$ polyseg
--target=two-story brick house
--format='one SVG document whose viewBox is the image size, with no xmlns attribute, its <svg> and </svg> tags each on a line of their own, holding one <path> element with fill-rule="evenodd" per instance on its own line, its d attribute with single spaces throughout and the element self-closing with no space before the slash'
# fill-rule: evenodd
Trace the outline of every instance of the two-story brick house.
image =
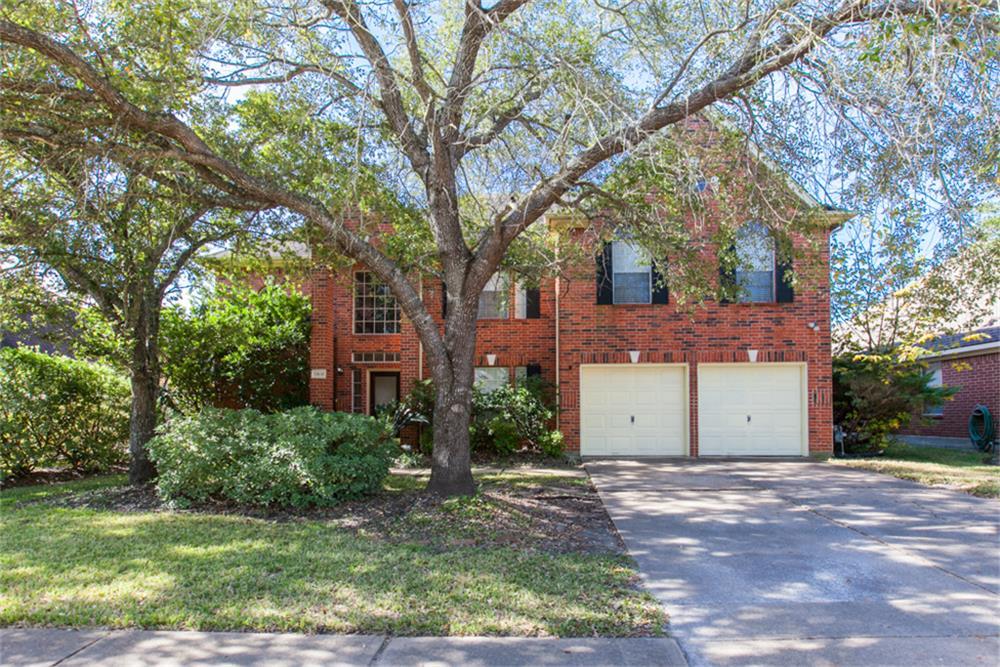
<svg viewBox="0 0 1000 667">
<path fill-rule="evenodd" d="M 830 225 L 816 229 L 816 238 L 792 237 L 795 247 L 820 248 L 809 279 L 795 292 L 782 278 L 786 271 L 765 228 L 750 221 L 739 230 L 736 250 L 749 249 L 749 260 L 736 278 L 743 287 L 743 297 L 732 303 L 707 302 L 694 309 L 679 309 L 654 275 L 655 268 L 639 260 L 637 250 L 625 241 L 606 242 L 590 272 L 571 280 L 551 278 L 530 291 L 496 278 L 481 296 L 477 340 L 477 382 L 486 387 L 537 374 L 557 388 L 558 428 L 565 434 L 567 449 L 588 456 L 823 455 L 832 450 L 831 381 L 828 239 L 832 227 L 846 218 L 842 212 L 829 212 Z M 310 401 L 323 409 L 372 413 L 378 407 L 404 397 L 418 379 L 429 377 L 419 339 L 390 294 L 364 267 L 358 264 L 349 271 L 316 271 L 310 285 L 313 301 Z M 425 278 L 421 291 L 430 313 L 443 316 L 441 283 Z M 555 216 L 546 223 L 560 226 L 569 237 L 585 233 Z M 819 208 L 819 204 L 791 185 L 806 207 Z"/>
</svg>

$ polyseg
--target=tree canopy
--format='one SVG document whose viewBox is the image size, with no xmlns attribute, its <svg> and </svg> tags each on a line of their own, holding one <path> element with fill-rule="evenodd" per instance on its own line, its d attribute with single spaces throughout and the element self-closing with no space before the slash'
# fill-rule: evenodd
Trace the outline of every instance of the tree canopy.
<svg viewBox="0 0 1000 667">
<path fill-rule="evenodd" d="M 824 203 L 931 224 L 949 239 L 960 239 L 976 221 L 976 207 L 996 196 L 997 11 L 994 4 L 969 0 L 630 0 L 364 1 L 356 0 L 176 0 L 61 2 L 22 0 L 0 8 L 2 141 L 19 156 L 39 145 L 82 160 L 96 154 L 126 170 L 235 210 L 282 210 L 310 222 L 341 253 L 368 266 L 393 292 L 423 342 L 438 393 L 432 489 L 447 493 L 472 489 L 468 465 L 468 428 L 477 295 L 503 262 L 542 236 L 534 224 L 556 206 L 591 218 L 617 213 L 656 256 L 699 256 L 685 224 L 701 205 L 686 182 L 702 190 L 710 160 L 685 133 L 692 116 L 711 113 L 724 131 L 715 155 L 732 155 L 732 142 L 749 138 L 764 151 L 755 159 L 735 162 L 745 196 L 731 217 L 767 213 L 768 224 L 803 224 L 760 185 L 756 167 L 773 162 L 799 179 Z M 413 268 L 439 273 L 452 306 L 442 332 L 424 306 Z M 387 238 L 379 224 L 389 220 L 401 231 Z M 680 283 L 688 272 L 679 270 L 668 277 Z"/>
</svg>

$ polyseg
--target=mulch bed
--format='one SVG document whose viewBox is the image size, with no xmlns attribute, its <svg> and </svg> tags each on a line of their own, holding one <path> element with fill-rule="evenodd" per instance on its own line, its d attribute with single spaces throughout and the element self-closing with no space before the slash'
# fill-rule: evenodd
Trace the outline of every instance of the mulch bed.
<svg viewBox="0 0 1000 667">
<path fill-rule="evenodd" d="M 122 487 L 74 493 L 38 501 L 57 506 L 128 512 L 172 511 L 243 516 L 279 522 L 308 520 L 329 522 L 333 526 L 391 542 L 416 544 L 434 550 L 445 550 L 463 547 L 501 547 L 559 553 L 625 554 L 625 548 L 592 484 L 572 478 L 549 479 L 542 484 L 483 481 L 474 497 L 445 500 L 416 490 L 386 491 L 365 499 L 345 502 L 330 508 L 292 509 L 248 508 L 226 503 L 208 503 L 182 510 L 171 508 L 159 498 L 154 487 Z"/>
<path fill-rule="evenodd" d="M 91 474 L 65 469 L 42 469 L 5 479 L 0 484 L 0 490 L 18 487 L 53 484 L 79 480 L 92 476 Z M 116 467 L 103 474 L 123 473 L 128 469 L 123 467 Z"/>
</svg>

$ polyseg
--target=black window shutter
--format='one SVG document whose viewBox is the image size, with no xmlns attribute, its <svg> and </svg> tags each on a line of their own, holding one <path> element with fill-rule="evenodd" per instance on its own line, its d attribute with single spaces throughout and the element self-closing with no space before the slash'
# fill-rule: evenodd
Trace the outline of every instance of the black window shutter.
<svg viewBox="0 0 1000 667">
<path fill-rule="evenodd" d="M 597 266 L 596 275 L 596 303 L 599 305 L 609 305 L 613 304 L 613 281 L 612 248 L 611 243 L 604 243 L 602 251 L 597 257 L 596 262 Z"/>
<path fill-rule="evenodd" d="M 447 318 L 447 288 L 445 283 L 442 279 L 441 284 L 441 291 L 442 313 L 442 318 L 445 319 Z"/>
<path fill-rule="evenodd" d="M 525 317 L 529 319 L 536 319 L 540 318 L 540 289 L 535 288 L 533 289 L 525 289 Z"/>
<path fill-rule="evenodd" d="M 657 269 L 655 262 L 651 267 L 652 290 L 651 299 L 651 304 L 667 304 L 669 301 L 668 288 L 661 273 Z"/>
<path fill-rule="evenodd" d="M 794 288 L 787 282 L 792 270 L 791 262 L 784 262 L 779 259 L 776 261 L 775 282 L 775 294 L 777 303 L 790 303 L 794 301 Z"/>
<path fill-rule="evenodd" d="M 526 366 L 526 376 L 530 378 L 531 377 L 541 377 L 541 365 L 537 364 L 530 364 Z"/>
<path fill-rule="evenodd" d="M 735 269 L 727 269 L 720 260 L 719 271 L 719 285 L 721 290 L 730 293 L 734 291 L 736 286 L 736 280 Z M 732 303 L 731 297 L 724 293 L 719 302 L 725 304 Z M 729 247 L 728 253 L 730 258 L 734 257 L 736 252 L 736 246 L 734 244 Z"/>
</svg>

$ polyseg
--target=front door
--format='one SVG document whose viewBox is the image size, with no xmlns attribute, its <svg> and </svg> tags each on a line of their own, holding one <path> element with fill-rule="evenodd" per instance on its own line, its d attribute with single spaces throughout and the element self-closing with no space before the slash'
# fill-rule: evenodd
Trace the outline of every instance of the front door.
<svg viewBox="0 0 1000 667">
<path fill-rule="evenodd" d="M 372 371 L 370 375 L 369 410 L 370 414 L 375 415 L 379 409 L 396 403 L 399 399 L 399 392 L 400 374 L 395 372 Z"/>
</svg>

